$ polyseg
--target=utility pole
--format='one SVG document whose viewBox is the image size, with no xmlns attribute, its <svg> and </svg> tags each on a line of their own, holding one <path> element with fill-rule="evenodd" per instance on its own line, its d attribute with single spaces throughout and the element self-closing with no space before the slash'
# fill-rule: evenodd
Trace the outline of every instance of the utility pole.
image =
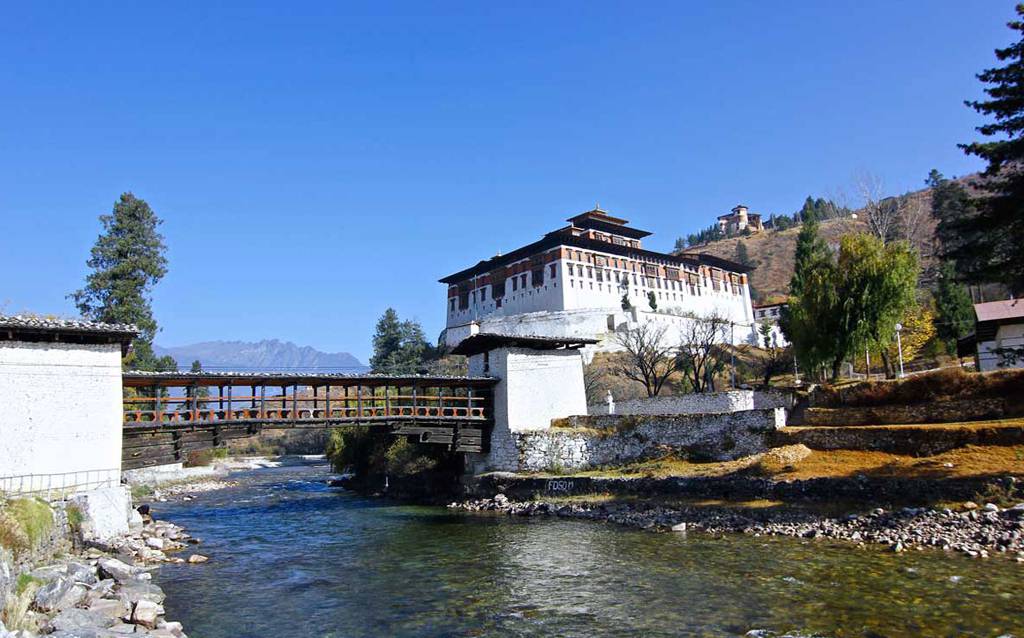
<svg viewBox="0 0 1024 638">
<path fill-rule="evenodd" d="M 899 377 L 902 378 L 905 376 L 904 371 L 904 365 L 902 352 L 901 335 L 901 331 L 903 327 L 901 323 L 896 323 L 895 327 L 898 346 L 899 360 L 900 368 L 900 372 Z"/>
</svg>

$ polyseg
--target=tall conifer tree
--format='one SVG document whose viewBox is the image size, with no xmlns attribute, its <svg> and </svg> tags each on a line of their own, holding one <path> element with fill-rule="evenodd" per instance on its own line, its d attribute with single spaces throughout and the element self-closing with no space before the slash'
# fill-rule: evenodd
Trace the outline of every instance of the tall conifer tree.
<svg viewBox="0 0 1024 638">
<path fill-rule="evenodd" d="M 1016 292 L 1024 292 L 1024 169 L 1024 57 L 1024 4 L 1017 4 L 1016 11 L 1018 18 L 1008 23 L 1018 39 L 1013 45 L 995 51 L 997 59 L 1006 65 L 984 70 L 976 77 L 988 86 L 984 90 L 990 99 L 965 103 L 980 114 L 991 117 L 993 121 L 976 129 L 990 140 L 961 145 L 966 153 L 978 156 L 989 163 L 977 186 L 983 195 L 975 200 L 976 212 L 955 222 L 953 229 L 964 233 L 964 242 L 949 255 L 956 259 L 961 273 L 973 283 L 1003 282 Z"/>
<path fill-rule="evenodd" d="M 151 294 L 153 288 L 167 272 L 166 246 L 158 228 L 162 222 L 146 202 L 127 192 L 122 194 L 114 206 L 111 214 L 99 216 L 104 231 L 96 240 L 87 264 L 92 271 L 86 278 L 85 286 L 70 295 L 82 316 L 95 321 L 114 323 L 132 323 L 141 330 L 133 345 L 133 351 L 124 363 L 130 368 L 145 370 L 164 370 L 177 368 L 171 357 L 156 358 L 152 349 L 153 340 L 159 328 L 151 309 Z"/>
</svg>

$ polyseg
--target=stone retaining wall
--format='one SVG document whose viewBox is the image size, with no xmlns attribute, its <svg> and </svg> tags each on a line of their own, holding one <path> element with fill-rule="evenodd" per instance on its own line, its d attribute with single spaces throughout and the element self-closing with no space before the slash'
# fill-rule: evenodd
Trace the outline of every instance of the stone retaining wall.
<svg viewBox="0 0 1024 638">
<path fill-rule="evenodd" d="M 825 427 L 789 427 L 774 433 L 773 444 L 777 446 L 799 444 L 818 450 L 863 450 L 915 456 L 930 456 L 969 445 L 1005 446 L 1024 444 L 1024 426 L 985 425 L 967 425 L 962 427 L 937 425 L 930 427 L 897 426 Z"/>
<path fill-rule="evenodd" d="M 1007 412 L 1004 399 L 980 399 L 944 401 L 907 405 L 889 405 L 885 406 L 828 408 L 816 407 L 807 408 L 804 413 L 804 425 L 841 426 L 896 424 L 941 423 L 1005 418 Z"/>
<path fill-rule="evenodd" d="M 558 496 L 607 494 L 639 497 L 667 496 L 698 499 L 773 500 L 845 501 L 877 504 L 926 505 L 944 501 L 971 500 L 989 485 L 1006 479 L 989 477 L 924 478 L 854 477 L 834 477 L 784 481 L 745 476 L 673 478 L 617 478 L 583 477 L 536 478 L 514 476 L 507 474 L 490 474 L 481 476 L 465 486 L 467 495 L 473 497 L 490 497 L 498 493 L 505 494 L 510 499 L 520 501 Z"/>
<path fill-rule="evenodd" d="M 518 466 L 519 471 L 550 471 L 581 470 L 601 466 L 621 464 L 664 454 L 671 451 L 706 460 L 729 460 L 765 451 L 769 447 L 773 434 L 785 425 L 785 411 L 779 408 L 717 414 L 687 415 L 633 415 L 578 416 L 556 421 L 556 427 L 546 430 L 516 432 L 511 434 L 519 455 Z"/>
</svg>

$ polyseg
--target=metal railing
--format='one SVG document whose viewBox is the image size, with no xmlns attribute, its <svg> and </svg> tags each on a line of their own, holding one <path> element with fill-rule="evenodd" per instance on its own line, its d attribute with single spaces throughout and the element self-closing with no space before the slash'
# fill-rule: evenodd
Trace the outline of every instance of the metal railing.
<svg viewBox="0 0 1024 638">
<path fill-rule="evenodd" d="M 15 475 L 0 477 L 0 496 L 6 497 L 17 496 L 42 496 L 49 500 L 59 499 L 80 491 L 120 485 L 120 467 L 110 469 L 86 470 L 60 473 Z"/>
</svg>

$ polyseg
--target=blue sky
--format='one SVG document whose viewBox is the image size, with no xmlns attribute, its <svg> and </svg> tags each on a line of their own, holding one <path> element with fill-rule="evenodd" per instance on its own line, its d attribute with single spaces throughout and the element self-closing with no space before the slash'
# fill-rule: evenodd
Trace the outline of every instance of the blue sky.
<svg viewBox="0 0 1024 638">
<path fill-rule="evenodd" d="M 954 145 L 974 138 L 979 119 L 961 100 L 981 96 L 974 74 L 994 62 L 993 48 L 1009 44 L 1013 2 L 932 0 L 925 2 L 839 2 L 235 3 L 5 3 L 0 14 L 0 308 L 74 315 L 66 294 L 81 285 L 100 216 L 126 189 L 147 200 L 163 219 L 171 270 L 153 294 L 162 345 L 178 345 L 202 340 L 279 338 L 367 359 L 374 322 L 388 305 L 421 322 L 431 339 L 443 328 L 445 290 L 436 279 L 529 241 L 596 203 L 654 233 L 647 246 L 663 250 L 741 201 L 762 213 L 791 213 L 807 196 L 847 191 L 855 172 L 870 171 L 893 192 L 919 188 L 931 167 L 956 176 L 980 168 Z"/>
</svg>

